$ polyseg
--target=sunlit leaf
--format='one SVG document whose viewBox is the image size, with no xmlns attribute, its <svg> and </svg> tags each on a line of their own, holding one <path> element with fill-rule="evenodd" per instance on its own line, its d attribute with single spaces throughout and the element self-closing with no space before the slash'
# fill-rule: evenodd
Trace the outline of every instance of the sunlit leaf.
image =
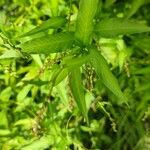
<svg viewBox="0 0 150 150">
<path fill-rule="evenodd" d="M 50 0 L 50 7 L 52 15 L 53 16 L 57 16 L 58 15 L 59 5 L 59 0 Z"/>
<path fill-rule="evenodd" d="M 65 106 L 69 108 L 69 98 L 67 88 L 66 80 L 64 80 L 55 87 L 62 102 Z"/>
<path fill-rule="evenodd" d="M 49 147 L 53 142 L 51 141 L 54 141 L 50 139 L 53 137 L 49 138 L 45 136 L 43 137 L 41 137 L 41 138 L 34 141 L 30 144 L 21 148 L 21 150 L 30 150 L 34 149 L 39 150 L 43 150 Z"/>
<path fill-rule="evenodd" d="M 8 50 L 4 51 L 4 52 L 0 57 L 0 59 L 4 59 L 15 58 L 22 57 L 22 54 L 20 52 L 13 50 Z"/>
<path fill-rule="evenodd" d="M 29 85 L 24 86 L 22 90 L 21 90 L 17 96 L 17 100 L 20 101 L 24 100 L 30 90 L 31 90 L 32 86 L 33 85 L 27 84 Z"/>
<path fill-rule="evenodd" d="M 26 97 L 23 99 L 16 100 L 18 101 L 17 104 L 18 104 L 15 110 L 13 111 L 16 112 L 22 112 L 25 108 L 33 103 L 33 98 L 31 97 Z"/>
<path fill-rule="evenodd" d="M 40 54 L 33 54 L 32 57 L 35 62 L 41 67 L 43 66 L 43 64 L 39 55 Z"/>
<path fill-rule="evenodd" d="M 22 52 L 31 53 L 31 54 L 36 53 L 38 54 L 41 53 L 45 54 L 54 53 L 60 52 L 71 47 L 73 43 L 74 39 L 74 37 L 72 33 L 68 33 L 68 32 L 66 33 L 58 33 L 53 35 L 49 35 L 39 38 L 34 39 L 27 42 L 21 44 Z"/>
<path fill-rule="evenodd" d="M 11 131 L 7 129 L 0 129 L 0 136 L 7 136 L 11 134 Z"/>
<path fill-rule="evenodd" d="M 95 30 L 99 35 L 99 36 L 104 37 L 114 37 L 120 35 L 132 34 L 146 32 L 150 32 L 150 27 L 145 24 L 137 22 L 138 21 L 124 20 L 117 18 L 111 18 L 106 20 L 107 19 L 102 20 L 96 25 Z"/>
<path fill-rule="evenodd" d="M 38 69 L 40 68 L 36 67 L 32 67 L 31 71 L 30 69 L 29 72 L 24 76 L 25 77 L 21 79 L 24 81 L 28 81 L 31 80 L 35 78 L 39 75 L 39 70 Z"/>
<path fill-rule="evenodd" d="M 27 119 L 22 119 L 17 121 L 17 122 L 14 123 L 14 126 L 22 126 L 26 129 L 31 129 L 35 123 L 36 123 L 34 119 L 30 118 L 25 118 Z"/>
</svg>

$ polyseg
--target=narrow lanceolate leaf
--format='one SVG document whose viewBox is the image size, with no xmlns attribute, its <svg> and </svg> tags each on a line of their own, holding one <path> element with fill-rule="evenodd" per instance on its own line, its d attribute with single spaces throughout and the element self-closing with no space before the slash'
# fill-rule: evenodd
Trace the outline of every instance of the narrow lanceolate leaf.
<svg viewBox="0 0 150 150">
<path fill-rule="evenodd" d="M 123 93 L 122 92 L 119 85 L 117 80 L 110 70 L 106 61 L 100 53 L 101 52 L 99 52 L 95 49 L 91 49 L 91 58 L 92 58 L 91 60 L 92 64 L 95 69 L 97 75 L 101 80 L 106 87 L 117 97 L 119 97 L 117 98 L 121 100 L 117 103 L 120 104 L 124 102 L 127 102 L 127 100 Z"/>
<path fill-rule="evenodd" d="M 42 32 L 50 28 L 57 28 L 62 26 L 66 21 L 66 19 L 61 17 L 55 17 L 50 19 L 49 19 L 41 24 L 42 25 L 38 26 L 30 31 L 20 36 L 21 37 L 30 36 L 34 34 L 36 34 L 40 32 Z"/>
<path fill-rule="evenodd" d="M 98 0 L 80 0 L 79 10 L 77 18 L 76 32 L 75 35 L 77 39 L 85 44 L 85 45 L 89 43 L 93 28 L 93 20 L 96 13 L 98 4 Z"/>
<path fill-rule="evenodd" d="M 95 30 L 100 36 L 105 37 L 114 37 L 120 35 L 132 34 L 146 32 L 150 32 L 150 27 L 144 24 L 140 23 L 136 21 L 127 20 L 123 20 L 118 18 L 110 18 L 112 19 L 102 20 L 96 25 Z"/>
<path fill-rule="evenodd" d="M 146 4 L 150 3 L 150 0 L 133 0 L 131 6 L 131 7 L 127 13 L 126 16 L 126 18 L 130 18 L 131 17 L 137 12 L 140 7 Z"/>
<path fill-rule="evenodd" d="M 73 43 L 74 39 L 74 35 L 72 33 L 69 32 L 65 33 L 58 33 L 53 35 L 49 35 L 39 38 L 34 39 L 24 43 L 19 46 L 22 48 L 22 52 L 30 53 L 32 54 L 37 53 L 35 54 L 44 53 L 42 54 L 56 53 L 71 47 Z"/>
<path fill-rule="evenodd" d="M 70 75 L 70 87 L 75 100 L 78 107 L 81 112 L 85 118 L 88 123 L 88 114 L 87 116 L 88 111 L 86 107 L 86 105 L 84 91 L 82 83 L 81 75 L 80 70 L 80 68 L 77 68 L 73 70 Z"/>
</svg>

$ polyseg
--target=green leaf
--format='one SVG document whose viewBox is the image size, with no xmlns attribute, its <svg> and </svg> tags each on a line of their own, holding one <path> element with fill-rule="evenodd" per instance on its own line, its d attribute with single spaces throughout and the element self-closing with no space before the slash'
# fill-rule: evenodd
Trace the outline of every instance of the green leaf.
<svg viewBox="0 0 150 150">
<path fill-rule="evenodd" d="M 64 68 L 57 68 L 53 73 L 51 80 L 53 82 L 53 86 L 55 86 L 59 84 L 62 80 L 66 78 L 69 73 L 69 71 L 71 71 L 75 68 L 77 68 L 84 64 L 85 63 L 89 60 L 89 55 L 85 55 L 87 56 L 75 57 L 71 56 L 64 58 L 63 62 L 62 63 L 62 64 Z"/>
<path fill-rule="evenodd" d="M 26 119 L 21 119 L 14 123 L 14 126 L 23 126 L 24 129 L 31 129 L 36 123 L 36 121 L 34 119 L 30 118 L 24 118 Z"/>
<path fill-rule="evenodd" d="M 74 39 L 74 35 L 72 33 L 68 32 L 66 33 L 58 33 L 53 35 L 49 35 L 39 38 L 34 39 L 24 43 L 19 46 L 22 48 L 22 52 L 31 53 L 31 54 L 35 53 L 39 54 L 40 53 L 47 54 L 52 53 L 56 53 L 71 47 L 73 43 Z"/>
<path fill-rule="evenodd" d="M 52 86 L 56 86 L 57 85 L 67 77 L 68 73 L 68 69 L 66 68 L 60 68 L 62 69 L 59 68 L 57 69 L 53 72 L 51 80 L 52 82 Z"/>
<path fill-rule="evenodd" d="M 120 35 L 132 34 L 146 32 L 150 32 L 150 27 L 144 24 L 140 23 L 136 21 L 127 20 L 123 20 L 118 18 L 110 18 L 112 19 L 102 20 L 96 25 L 95 30 L 100 36 L 105 37 L 114 37 Z"/>
<path fill-rule="evenodd" d="M 133 2 L 132 2 L 130 10 L 128 11 L 126 17 L 127 19 L 133 16 L 138 10 L 141 6 L 146 4 L 150 3 L 150 0 L 133 0 Z"/>
<path fill-rule="evenodd" d="M 146 75 L 150 74 L 150 67 L 149 66 L 147 67 L 137 68 L 132 70 L 131 68 L 131 74 L 148 74 Z"/>
<path fill-rule="evenodd" d="M 106 61 L 100 53 L 96 49 L 92 48 L 91 51 L 91 59 L 92 64 L 95 69 L 97 75 L 101 80 L 106 87 L 119 99 L 121 100 L 117 103 L 120 104 L 124 102 L 127 102 L 127 99 L 122 92 L 119 85 L 117 80 L 110 70 Z"/>
<path fill-rule="evenodd" d="M 32 67 L 32 69 L 30 69 L 26 75 L 22 78 L 22 81 L 28 81 L 36 78 L 39 74 L 38 70 L 39 68 L 35 66 L 36 67 Z"/>
<path fill-rule="evenodd" d="M 20 102 L 24 100 L 31 89 L 32 87 L 33 86 L 29 84 L 25 86 L 24 86 L 22 90 L 21 90 L 17 96 L 17 100 Z"/>
<path fill-rule="evenodd" d="M 91 36 L 93 29 L 93 20 L 96 13 L 98 4 L 98 0 L 81 0 L 79 6 L 79 10 L 77 18 L 76 31 L 75 35 L 78 40 L 82 42 L 86 45 L 87 44 L 89 44 Z"/>
<path fill-rule="evenodd" d="M 0 59 L 4 59 L 15 58 L 22 57 L 21 53 L 17 51 L 13 50 L 8 50 L 4 51 L 4 52 L 0 57 Z"/>
<path fill-rule="evenodd" d="M 46 136 L 48 137 L 45 136 L 41 137 L 41 138 L 34 141 L 30 144 L 26 146 L 25 145 L 22 149 L 21 147 L 21 150 L 34 150 L 32 149 L 39 150 L 43 150 L 47 148 L 52 144 L 53 144 L 53 140 L 50 139 L 53 137 L 48 138 L 50 137 Z"/>
<path fill-rule="evenodd" d="M 6 88 L 0 92 L 0 100 L 4 101 L 5 102 L 9 101 L 10 98 L 12 93 L 12 88 L 10 87 L 8 87 Z"/>
<path fill-rule="evenodd" d="M 7 115 L 7 111 L 6 110 L 2 110 L 0 113 L 0 120 L 1 118 L 0 124 L 0 128 L 8 128 L 8 122 Z"/>
<path fill-rule="evenodd" d="M 57 16 L 59 11 L 59 0 L 50 0 L 50 7 L 52 15 L 53 16 Z"/>
<path fill-rule="evenodd" d="M 106 0 L 105 3 L 105 8 L 109 8 L 112 4 L 116 2 L 116 0 Z"/>
<path fill-rule="evenodd" d="M 86 103 L 85 98 L 84 90 L 83 88 L 81 75 L 80 68 L 75 68 L 77 69 L 72 70 L 70 76 L 70 87 L 75 100 L 78 107 L 81 112 L 85 118 L 88 124 L 88 111 L 86 107 Z"/>
<path fill-rule="evenodd" d="M 26 97 L 23 99 L 17 99 L 17 106 L 14 111 L 15 112 L 22 112 L 25 108 L 33 103 L 33 98 L 31 97 Z"/>
<path fill-rule="evenodd" d="M 33 59 L 39 66 L 40 67 L 42 68 L 43 64 L 41 58 L 39 57 L 41 56 L 37 54 L 33 54 L 32 57 Z"/>
<path fill-rule="evenodd" d="M 150 83 L 145 83 L 141 85 L 137 87 L 136 86 L 135 92 L 142 92 L 148 90 L 150 90 Z"/>
<path fill-rule="evenodd" d="M 63 66 L 67 68 L 69 69 L 67 70 L 71 70 L 77 67 L 79 67 L 86 63 L 90 58 L 90 55 L 81 55 L 83 56 L 73 57 L 72 56 L 64 58 L 63 62 Z"/>
<path fill-rule="evenodd" d="M 59 17 L 54 17 L 50 19 L 49 19 L 41 24 L 42 25 L 38 26 L 30 31 L 20 36 L 21 37 L 30 36 L 34 34 L 36 34 L 40 32 L 42 32 L 48 29 L 53 28 L 58 28 L 64 24 L 65 24 L 66 20 L 65 18 Z"/>
<path fill-rule="evenodd" d="M 4 11 L 0 11 L 0 30 L 4 31 L 3 30 L 6 20 L 6 15 Z"/>
<path fill-rule="evenodd" d="M 64 80 L 61 82 L 55 87 L 61 100 L 65 107 L 67 107 L 69 110 L 69 99 L 68 101 L 69 98 L 67 88 L 67 84 L 66 80 Z"/>
<path fill-rule="evenodd" d="M 7 136 L 11 134 L 11 131 L 6 129 L 0 129 L 0 136 Z"/>
</svg>

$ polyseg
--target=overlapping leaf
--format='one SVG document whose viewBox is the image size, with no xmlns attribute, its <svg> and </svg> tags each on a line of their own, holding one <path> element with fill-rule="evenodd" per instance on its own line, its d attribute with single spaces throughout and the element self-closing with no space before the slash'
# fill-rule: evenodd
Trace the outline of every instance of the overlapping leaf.
<svg viewBox="0 0 150 150">
<path fill-rule="evenodd" d="M 150 27 L 145 24 L 137 22 L 138 21 L 124 20 L 117 18 L 110 18 L 112 19 L 102 20 L 96 25 L 95 30 L 100 36 L 105 37 L 114 37 L 120 35 L 132 34 L 146 32 L 150 32 Z"/>
<path fill-rule="evenodd" d="M 55 86 L 59 84 L 62 80 L 66 78 L 70 71 L 74 70 L 74 69 L 79 67 L 86 63 L 90 58 L 89 59 L 90 55 L 86 55 L 84 56 L 77 57 L 73 57 L 69 56 L 71 57 L 66 57 L 62 62 L 63 68 L 60 68 L 60 67 L 56 69 L 53 73 L 51 80 L 53 82 L 53 86 Z"/>
<path fill-rule="evenodd" d="M 50 28 L 57 28 L 63 25 L 65 22 L 66 21 L 65 18 L 61 17 L 56 17 L 49 19 L 41 24 L 42 25 L 38 26 L 30 31 L 20 36 L 21 37 L 30 36 L 37 33 L 44 31 Z"/>
<path fill-rule="evenodd" d="M 58 33 L 53 35 L 49 35 L 39 38 L 34 39 L 27 42 L 21 44 L 20 47 L 22 48 L 22 52 L 31 53 L 31 54 L 38 53 L 36 54 L 44 53 L 42 54 L 56 53 L 71 47 L 73 43 L 74 39 L 74 37 L 73 33 L 67 32 L 65 33 Z"/>
<path fill-rule="evenodd" d="M 76 31 L 75 35 L 77 39 L 85 44 L 88 44 L 89 43 L 93 28 L 93 20 L 96 13 L 97 8 L 98 4 L 98 0 L 81 0 L 80 2 L 78 15 L 77 20 Z"/>
<path fill-rule="evenodd" d="M 66 68 L 58 68 L 53 72 L 51 80 L 52 82 L 52 86 L 56 86 L 57 85 L 67 77 L 68 73 L 68 69 Z"/>
</svg>

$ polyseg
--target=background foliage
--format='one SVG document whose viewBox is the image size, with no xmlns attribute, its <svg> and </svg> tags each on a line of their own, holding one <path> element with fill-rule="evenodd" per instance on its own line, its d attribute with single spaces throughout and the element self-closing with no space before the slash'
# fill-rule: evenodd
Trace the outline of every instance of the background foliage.
<svg viewBox="0 0 150 150">
<path fill-rule="evenodd" d="M 90 14 L 84 13 L 84 10 L 89 9 L 84 6 L 83 11 L 79 11 L 79 0 L 1 0 L 0 3 L 0 104 L 0 149 L 4 150 L 19 149 L 26 150 L 61 149 L 92 149 L 97 150 L 101 149 L 120 150 L 146 150 L 150 149 L 150 105 L 150 93 L 150 36 L 148 32 L 142 34 L 141 32 L 150 31 L 148 25 L 150 25 L 149 0 L 126 0 L 107 0 L 99 1 L 97 12 L 93 11 L 95 17 L 96 27 L 89 29 L 88 34 L 85 28 L 88 27 L 84 23 L 93 24 L 90 20 Z M 91 30 L 95 30 L 92 43 L 100 44 L 100 51 L 102 55 L 101 63 L 97 64 L 98 60 L 93 61 L 93 65 L 99 67 L 94 69 L 89 62 L 84 64 L 90 58 L 86 57 L 87 49 L 83 45 L 83 51 L 81 51 L 82 44 L 77 42 L 77 46 L 72 48 L 74 52 L 64 51 L 62 53 L 42 54 L 32 54 L 34 48 L 29 45 L 36 46 L 40 41 L 26 45 L 22 45 L 21 50 L 18 45 L 36 38 L 48 36 L 56 41 L 61 38 L 57 34 L 61 32 L 75 31 L 76 26 L 76 20 L 81 21 L 77 23 L 79 29 L 75 34 L 78 40 L 83 42 L 85 45 L 89 42 L 89 38 L 92 33 Z M 110 69 L 118 80 L 120 86 L 124 94 L 127 98 L 128 105 L 124 104 L 120 104 L 121 98 L 119 99 L 112 93 L 115 88 L 110 76 L 103 76 L 99 69 L 103 70 L 104 75 L 106 70 L 103 69 L 103 56 L 108 63 Z M 40 25 L 47 20 L 56 16 L 60 16 L 67 20 L 61 22 L 60 18 L 56 29 L 48 29 L 36 34 L 27 32 Z M 66 48 L 72 44 L 72 35 L 63 35 L 64 39 L 69 38 L 65 43 Z M 60 44 L 57 48 L 53 42 L 49 47 L 56 51 L 65 46 Z M 68 75 L 68 69 L 61 67 L 66 64 L 71 73 L 77 76 L 72 76 Z M 93 53 L 93 59 L 99 57 Z M 43 37 L 43 41 L 39 45 L 47 40 Z M 85 104 L 82 100 L 85 95 Z M 76 61 L 76 55 L 80 56 Z M 106 85 L 111 84 L 107 88 L 103 83 Z M 85 26 L 80 26 L 82 22 Z M 77 66 L 82 66 L 81 70 Z M 75 84 L 75 80 L 80 82 Z M 25 33 L 31 36 L 23 35 Z M 56 33 L 56 35 L 47 35 Z M 141 33 L 139 34 L 130 34 L 132 33 Z M 82 87 L 83 80 L 84 90 Z M 23 53 L 22 49 L 27 53 Z M 88 110 L 88 118 L 86 115 Z M 120 18 L 125 19 L 120 21 Z M 73 100 L 76 99 L 76 104 Z"/>
</svg>

